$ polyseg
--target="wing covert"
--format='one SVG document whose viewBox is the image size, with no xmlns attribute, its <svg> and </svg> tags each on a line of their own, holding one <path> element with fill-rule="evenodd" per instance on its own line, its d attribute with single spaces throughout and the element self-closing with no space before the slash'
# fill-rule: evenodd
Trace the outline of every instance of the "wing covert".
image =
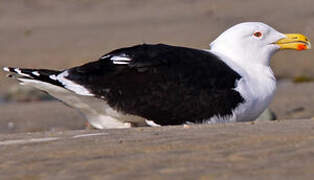
<svg viewBox="0 0 314 180">
<path fill-rule="evenodd" d="M 231 109 L 235 108 L 243 99 L 237 91 L 233 90 L 235 82 L 242 77 L 213 54 L 206 51 L 194 49 L 160 44 L 156 45 L 145 45 L 145 44 L 127 48 L 117 49 L 103 56 L 97 61 L 73 68 L 68 70 L 69 74 L 67 78 L 72 81 L 83 86 L 98 97 L 102 97 L 113 108 L 121 112 L 141 116 L 153 120 L 158 124 L 165 125 L 170 123 L 175 124 L 180 124 L 187 121 L 194 122 L 203 120 L 211 117 L 218 113 L 222 115 L 231 114 Z M 229 98 L 237 101 L 228 101 Z"/>
</svg>

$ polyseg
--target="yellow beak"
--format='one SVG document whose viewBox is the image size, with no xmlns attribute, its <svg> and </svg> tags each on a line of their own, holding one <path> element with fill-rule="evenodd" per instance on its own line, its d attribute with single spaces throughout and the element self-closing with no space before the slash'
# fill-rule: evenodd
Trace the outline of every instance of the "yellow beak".
<svg viewBox="0 0 314 180">
<path fill-rule="evenodd" d="M 301 34 L 285 34 L 286 36 L 286 38 L 281 39 L 274 43 L 280 46 L 280 49 L 289 49 L 300 50 L 304 50 L 311 49 L 311 44 L 307 37 Z"/>
</svg>

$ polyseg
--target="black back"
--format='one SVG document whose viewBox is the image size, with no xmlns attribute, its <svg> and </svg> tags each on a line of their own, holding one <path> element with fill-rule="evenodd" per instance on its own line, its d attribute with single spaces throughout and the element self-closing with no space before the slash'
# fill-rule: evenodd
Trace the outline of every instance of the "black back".
<svg viewBox="0 0 314 180">
<path fill-rule="evenodd" d="M 148 45 L 144 44 L 115 50 L 103 56 L 100 60 L 69 69 L 69 75 L 67 78 L 75 82 L 84 86 L 99 98 L 103 97 L 111 107 L 121 112 L 141 116 L 158 124 L 163 125 L 172 125 L 181 124 L 187 122 L 200 122 L 216 115 L 222 116 L 231 115 L 234 108 L 244 101 L 240 94 L 234 90 L 236 81 L 242 77 L 212 53 L 201 50 L 160 44 L 154 45 Z M 130 63 L 126 65 L 114 64 L 110 57 L 115 56 L 125 56 L 131 59 Z"/>
</svg>

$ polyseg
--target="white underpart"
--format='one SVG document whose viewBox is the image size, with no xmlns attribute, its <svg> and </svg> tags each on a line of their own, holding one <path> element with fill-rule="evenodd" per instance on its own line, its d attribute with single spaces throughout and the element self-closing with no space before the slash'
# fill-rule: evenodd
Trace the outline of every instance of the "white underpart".
<svg viewBox="0 0 314 180">
<path fill-rule="evenodd" d="M 36 76 L 40 76 L 39 72 L 37 71 L 33 71 L 32 74 Z"/>
<path fill-rule="evenodd" d="M 83 114 L 84 114 L 89 123 L 94 127 L 98 129 L 117 128 L 131 128 L 131 122 L 132 117 L 127 115 L 122 115 L 116 111 L 111 108 L 104 100 L 98 99 L 92 96 L 84 96 L 76 94 L 68 90 L 61 87 L 37 80 L 31 79 L 21 78 L 17 79 L 22 82 L 20 84 L 34 87 L 47 92 L 51 95 L 67 104 L 72 107 L 77 109 Z M 144 119 L 138 117 L 138 119 L 133 118 L 135 123 L 139 123 L 136 121 L 143 121 L 144 124 Z"/>
<path fill-rule="evenodd" d="M 94 94 L 90 93 L 86 88 L 81 85 L 78 84 L 66 78 L 69 74 L 67 70 L 56 76 L 52 75 L 51 74 L 50 78 L 58 81 L 62 83 L 65 87 L 65 88 L 70 90 L 76 93 L 77 94 L 87 96 L 94 96 Z"/>
<path fill-rule="evenodd" d="M 157 124 L 153 121 L 149 120 L 145 120 L 145 123 L 150 126 L 153 127 L 161 127 L 161 125 Z"/>
</svg>

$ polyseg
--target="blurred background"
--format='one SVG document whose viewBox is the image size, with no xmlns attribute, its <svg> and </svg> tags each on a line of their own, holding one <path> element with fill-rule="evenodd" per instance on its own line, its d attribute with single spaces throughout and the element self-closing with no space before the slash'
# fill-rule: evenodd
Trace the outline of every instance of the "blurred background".
<svg viewBox="0 0 314 180">
<path fill-rule="evenodd" d="M 223 31 L 235 24 L 246 21 L 261 21 L 284 33 L 301 33 L 307 35 L 310 39 L 314 40 L 314 0 L 289 1 L 283 0 L 265 0 L 261 1 L 253 0 L 168 0 L 108 0 L 104 1 L 96 0 L 0 0 L 0 66 L 11 66 L 41 68 L 63 69 L 95 60 L 107 52 L 120 47 L 130 46 L 141 43 L 164 43 L 203 49 Z M 17 86 L 16 82 L 5 77 L 5 73 L 0 71 L 0 133 L 6 133 L 32 131 L 75 129 L 85 129 L 85 121 L 79 113 L 39 92 Z M 279 81 L 277 94 L 271 106 L 278 119 L 305 118 L 312 118 L 314 114 L 314 94 L 313 90 L 314 70 L 314 50 L 300 52 L 292 51 L 285 51 L 277 53 L 272 59 L 272 67 Z"/>
</svg>

